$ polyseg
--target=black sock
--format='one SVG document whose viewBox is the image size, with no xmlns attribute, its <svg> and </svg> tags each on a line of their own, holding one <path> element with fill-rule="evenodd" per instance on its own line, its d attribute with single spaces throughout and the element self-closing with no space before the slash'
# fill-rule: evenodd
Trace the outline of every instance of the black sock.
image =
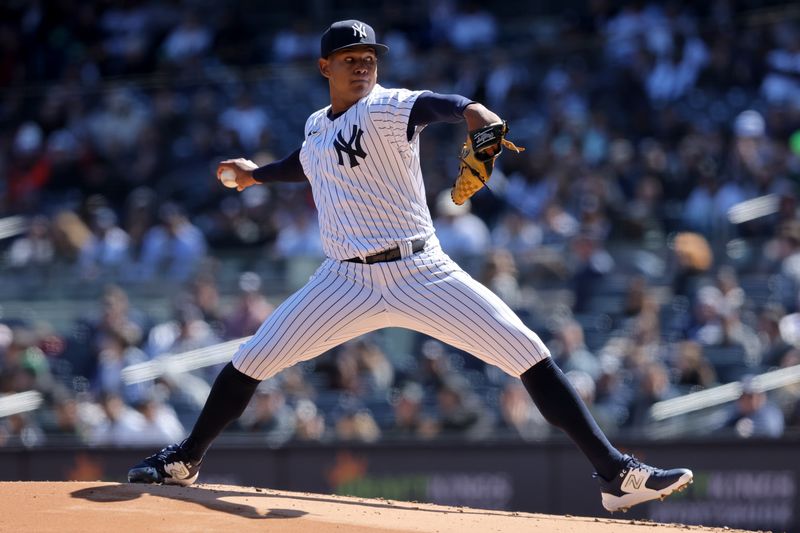
<svg viewBox="0 0 800 533">
<path fill-rule="evenodd" d="M 619 472 L 623 462 L 623 455 L 612 446 L 572 386 L 552 359 L 548 357 L 535 365 L 522 374 L 521 379 L 537 407 L 548 422 L 566 432 L 594 466 L 597 473 L 608 481 Z"/>
<path fill-rule="evenodd" d="M 198 418 L 190 435 L 180 444 L 193 463 L 201 461 L 213 441 L 224 429 L 231 422 L 240 417 L 253 395 L 260 381 L 250 377 L 235 369 L 232 363 L 228 363 L 218 375 L 212 387 L 207 400 Z"/>
</svg>

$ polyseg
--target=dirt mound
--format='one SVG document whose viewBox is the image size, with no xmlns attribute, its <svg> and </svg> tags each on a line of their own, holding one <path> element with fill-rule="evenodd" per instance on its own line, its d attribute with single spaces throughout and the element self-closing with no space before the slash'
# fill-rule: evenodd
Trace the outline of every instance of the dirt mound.
<svg viewBox="0 0 800 533">
<path fill-rule="evenodd" d="M 654 531 L 723 531 L 730 533 L 735 530 L 656 524 L 647 522 L 481 510 L 386 500 L 285 492 L 259 488 L 216 485 L 199 485 L 187 488 L 133 485 L 102 482 L 0 482 L 0 531 L 53 532 L 75 532 L 139 531 L 175 533 L 217 531 L 293 533 L 297 532 L 332 533 L 426 532 L 449 533 L 480 532 L 529 533 L 533 531 L 573 533 L 640 533 Z"/>
</svg>

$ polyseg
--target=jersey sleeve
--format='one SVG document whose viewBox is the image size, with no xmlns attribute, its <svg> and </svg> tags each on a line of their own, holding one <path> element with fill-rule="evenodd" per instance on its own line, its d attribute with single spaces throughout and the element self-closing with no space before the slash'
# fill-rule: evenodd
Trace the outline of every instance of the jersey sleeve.
<svg viewBox="0 0 800 533">
<path fill-rule="evenodd" d="M 378 131 L 393 143 L 402 146 L 408 146 L 407 130 L 411 111 L 417 99 L 424 91 L 413 91 L 405 89 L 383 89 L 371 101 L 369 107 L 370 118 Z"/>
<path fill-rule="evenodd" d="M 313 169 L 310 166 L 308 152 L 306 149 L 306 142 L 309 136 L 314 130 L 318 129 L 318 122 L 321 114 L 325 111 L 323 109 L 311 114 L 304 125 L 304 139 L 299 152 L 298 157 L 304 175 L 311 181 L 312 175 L 311 173 Z"/>
<path fill-rule="evenodd" d="M 256 169 L 252 173 L 253 178 L 259 183 L 294 182 L 298 182 L 307 181 L 299 156 L 301 150 L 299 147 L 289 155 L 282 159 Z"/>
</svg>

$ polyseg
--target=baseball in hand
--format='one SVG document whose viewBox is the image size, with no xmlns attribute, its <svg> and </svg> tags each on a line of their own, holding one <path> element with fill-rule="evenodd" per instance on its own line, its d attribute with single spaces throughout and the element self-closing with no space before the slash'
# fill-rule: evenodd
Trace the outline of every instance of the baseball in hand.
<svg viewBox="0 0 800 533">
<path fill-rule="evenodd" d="M 224 186 L 230 188 L 237 188 L 238 186 L 236 181 L 236 177 L 237 173 L 233 169 L 229 168 L 222 168 L 219 173 L 219 179 Z"/>
</svg>

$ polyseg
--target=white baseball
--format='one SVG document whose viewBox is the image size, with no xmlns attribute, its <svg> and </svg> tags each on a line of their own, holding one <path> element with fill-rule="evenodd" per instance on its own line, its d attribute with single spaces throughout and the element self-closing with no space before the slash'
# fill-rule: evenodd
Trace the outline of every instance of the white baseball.
<svg viewBox="0 0 800 533">
<path fill-rule="evenodd" d="M 237 188 L 238 186 L 236 181 L 236 177 L 237 173 L 233 169 L 227 168 L 223 168 L 219 174 L 219 179 L 224 186 L 230 188 Z"/>
</svg>

